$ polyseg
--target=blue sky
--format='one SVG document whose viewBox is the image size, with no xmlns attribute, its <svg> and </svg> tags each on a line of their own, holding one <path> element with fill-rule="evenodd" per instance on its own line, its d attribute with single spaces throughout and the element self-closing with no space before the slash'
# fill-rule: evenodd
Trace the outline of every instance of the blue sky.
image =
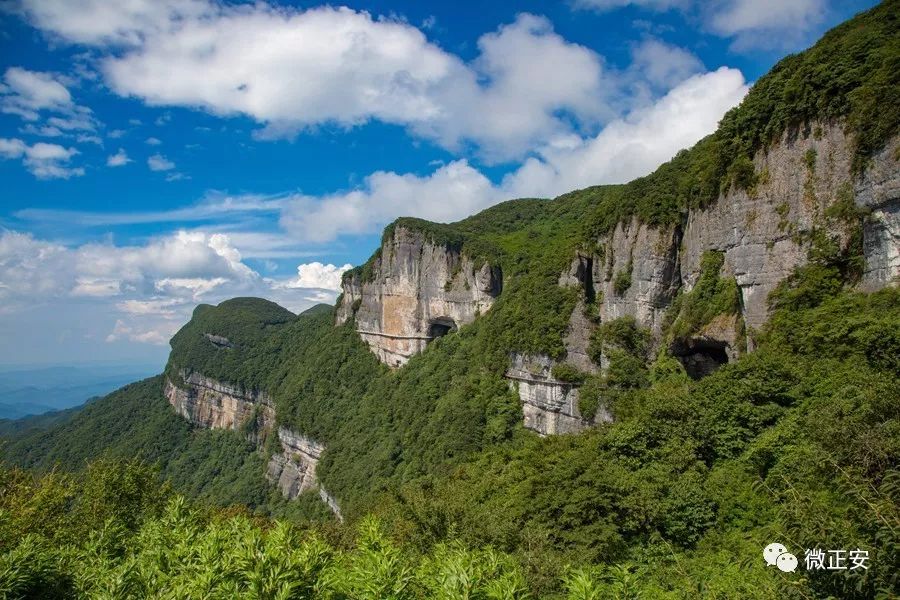
<svg viewBox="0 0 900 600">
<path fill-rule="evenodd" d="M 215 303 L 236 295 L 266 296 L 296 311 L 335 298 L 341 270 L 370 256 L 386 223 L 403 214 L 450 222 L 511 197 L 549 197 L 587 185 L 627 181 L 645 173 L 710 132 L 727 109 L 739 102 L 751 83 L 785 55 L 808 46 L 827 29 L 875 3 L 863 1 L 793 0 L 574 0 L 570 2 L 354 2 L 345 6 L 310 3 L 218 3 L 211 0 L 6 0 L 0 3 L 0 352 L 0 364 L 70 363 L 107 360 L 163 364 L 171 336 L 199 302 Z"/>
</svg>

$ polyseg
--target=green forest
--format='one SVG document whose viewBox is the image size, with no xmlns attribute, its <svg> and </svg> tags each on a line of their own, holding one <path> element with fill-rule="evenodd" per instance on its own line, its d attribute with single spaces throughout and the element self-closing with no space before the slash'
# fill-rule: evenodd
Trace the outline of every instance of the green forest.
<svg viewBox="0 0 900 600">
<path fill-rule="evenodd" d="M 670 349 L 718 317 L 740 314 L 740 294 L 734 277 L 722 274 L 723 253 L 704 253 L 698 282 L 668 307 L 660 345 L 632 317 L 599 322 L 594 292 L 559 285 L 559 278 L 579 251 L 604 256 L 597 237 L 631 216 L 661 227 L 676 227 L 688 209 L 709 205 L 731 186 L 753 188 L 753 152 L 816 121 L 840 120 L 854 139 L 854 173 L 864 172 L 869 158 L 900 130 L 900 0 L 889 0 L 829 32 L 811 49 L 780 61 L 721 122 L 719 130 L 647 176 L 625 185 L 593 187 L 548 200 L 513 199 L 451 225 L 403 217 L 386 229 L 386 241 L 399 226 L 421 232 L 431 241 L 503 270 L 503 290 L 490 310 L 393 371 L 381 364 L 355 331 L 353 320 L 335 326 L 335 308 L 321 304 L 297 316 L 269 301 L 245 297 L 197 307 L 192 318 L 173 338 L 165 373 L 130 385 L 65 415 L 5 429 L 0 444 L 0 598 L 189 598 L 480 599 L 897 598 L 900 590 L 900 290 L 895 286 L 867 294 L 860 290 L 863 211 L 839 197 L 822 219 L 844 227 L 841 236 L 824 226 L 808 231 L 809 260 L 769 296 L 771 315 L 763 329 L 751 332 L 754 349 L 699 380 L 689 377 Z M 343 520 L 336 519 L 312 490 L 289 502 L 264 478 L 276 435 L 257 446 L 249 432 L 197 429 L 174 412 L 162 393 L 166 378 L 179 387 L 193 371 L 249 391 L 264 391 L 274 400 L 277 423 L 325 445 L 317 479 L 340 503 Z M 503 378 L 513 351 L 565 358 L 564 335 L 578 300 L 595 326 L 588 353 L 608 368 L 593 375 L 559 362 L 553 377 L 581 385 L 581 413 L 590 416 L 603 407 L 614 419 L 574 435 L 541 437 L 523 427 L 520 399 Z M 867 569 L 782 572 L 764 564 L 761 549 L 777 540 L 802 559 L 805 549 L 866 549 L 870 557 Z M 379 259 L 378 255 L 344 275 L 346 281 L 372 281 Z M 617 295 L 631 287 L 630 273 L 611 274 Z"/>
</svg>

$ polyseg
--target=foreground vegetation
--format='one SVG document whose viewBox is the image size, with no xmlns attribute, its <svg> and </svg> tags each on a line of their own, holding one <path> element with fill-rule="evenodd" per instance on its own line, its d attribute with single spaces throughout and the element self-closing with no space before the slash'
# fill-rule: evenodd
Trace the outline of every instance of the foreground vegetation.
<svg viewBox="0 0 900 600">
<path fill-rule="evenodd" d="M 173 413 L 162 395 L 163 376 L 130 385 L 52 426 L 12 432 L 0 449 L 7 467 L 0 474 L 0 594 L 11 597 L 486 598 L 895 598 L 900 591 L 900 294 L 896 287 L 868 295 L 853 290 L 862 268 L 860 218 L 851 201 L 834 204 L 855 231 L 844 241 L 810 230 L 810 262 L 774 292 L 769 325 L 753 334 L 756 350 L 699 381 L 691 380 L 665 348 L 720 316 L 737 317 L 741 306 L 734 279 L 722 273 L 722 254 L 707 252 L 698 284 L 677 299 L 666 318 L 666 343 L 659 354 L 634 320 L 602 322 L 591 340 L 590 354 L 610 360 L 606 373 L 589 377 L 570 367 L 553 369 L 560 379 L 583 382 L 582 408 L 588 415 L 603 406 L 616 420 L 579 435 L 543 438 L 522 429 L 520 403 L 503 378 L 512 351 L 564 356 L 563 335 L 580 291 L 558 285 L 559 275 L 579 249 L 598 256 L 597 236 L 631 215 L 662 226 L 676 221 L 687 207 L 708 204 L 728 185 L 753 186 L 752 153 L 790 129 L 840 117 L 856 135 L 857 170 L 897 127 L 898 0 L 891 0 L 830 33 L 812 51 L 782 61 L 723 122 L 719 131 L 649 176 L 627 185 L 587 189 L 549 201 L 514 200 L 449 226 L 402 218 L 396 224 L 503 268 L 505 289 L 489 312 L 392 372 L 380 364 L 355 333 L 352 322 L 335 328 L 332 307 L 318 307 L 298 316 L 262 299 L 240 298 L 199 309 L 174 339 L 165 377 L 178 384 L 189 370 L 251 390 L 266 390 L 276 402 L 278 423 L 312 437 L 327 447 L 316 473 L 341 506 L 346 522 L 336 523 L 312 495 L 286 503 L 263 478 L 273 441 L 258 448 L 241 432 L 195 430 Z M 763 546 L 779 540 L 802 559 L 805 548 L 868 550 L 869 569 L 783 573 L 760 560 Z M 371 278 L 378 255 L 347 277 Z M 630 278 L 615 273 L 619 293 L 631 286 Z M 595 299 L 585 290 L 586 314 L 596 314 Z"/>
</svg>

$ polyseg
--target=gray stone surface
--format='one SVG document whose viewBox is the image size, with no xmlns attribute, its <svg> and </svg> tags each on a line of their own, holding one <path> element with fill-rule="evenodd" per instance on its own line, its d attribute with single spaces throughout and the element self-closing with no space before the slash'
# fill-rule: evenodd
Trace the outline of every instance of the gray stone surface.
<svg viewBox="0 0 900 600">
<path fill-rule="evenodd" d="M 412 356 L 418 353 L 445 328 L 455 329 L 472 322 L 478 314 L 488 311 L 502 287 L 502 276 L 500 270 L 485 263 L 476 264 L 456 250 L 427 242 L 422 233 L 397 226 L 392 237 L 383 244 L 380 257 L 375 261 L 373 281 L 363 282 L 357 278 L 344 282 L 342 300 L 337 309 L 336 318 L 339 325 L 354 316 L 358 332 L 382 362 L 392 367 L 402 366 Z"/>
<path fill-rule="evenodd" d="M 313 440 L 283 427 L 277 430 L 281 451 L 273 454 L 268 464 L 266 476 L 268 480 L 278 487 L 286 498 L 294 499 L 307 490 L 317 489 L 320 497 L 338 518 L 343 519 L 337 501 L 320 486 L 316 476 L 317 465 L 325 447 Z"/>
<path fill-rule="evenodd" d="M 243 390 L 204 376 L 198 372 L 181 372 L 183 382 L 182 386 L 177 386 L 167 378 L 165 382 L 164 392 L 169 402 L 178 414 L 197 426 L 213 429 L 229 429 L 236 430 L 244 426 L 253 418 L 257 419 L 255 430 L 269 429 L 275 424 L 275 407 L 268 395 L 258 390 Z"/>
<path fill-rule="evenodd" d="M 627 223 L 619 223 L 610 235 L 600 239 L 598 245 L 603 248 L 602 255 L 597 255 L 593 263 L 593 286 L 602 299 L 599 306 L 600 319 L 604 321 L 630 316 L 655 332 L 660 332 L 664 312 L 679 289 L 678 249 L 680 230 L 676 227 L 660 229 L 644 224 L 634 218 Z M 622 272 L 630 273 L 631 284 L 625 291 L 617 291 L 615 284 L 617 275 Z"/>
<path fill-rule="evenodd" d="M 267 435 L 277 435 L 282 451 L 274 454 L 267 465 L 266 478 L 277 486 L 285 497 L 293 499 L 308 489 L 319 488 L 319 495 L 337 516 L 341 518 L 338 502 L 317 484 L 316 467 L 325 447 L 313 440 L 285 428 L 279 428 L 275 433 L 275 409 L 271 398 L 264 392 L 256 390 L 243 390 L 193 372 L 182 371 L 181 375 L 183 382 L 179 387 L 167 378 L 164 387 L 165 396 L 178 414 L 197 426 L 210 429 L 226 429 L 237 430 L 245 426 L 252 419 L 257 419 L 249 438 L 260 447 Z"/>
<path fill-rule="evenodd" d="M 578 386 L 555 379 L 551 373 L 554 362 L 549 357 L 542 355 L 529 355 L 517 353 L 511 356 L 511 365 L 505 374 L 513 390 L 518 392 L 523 412 L 524 426 L 543 435 L 574 433 L 582 431 L 596 422 L 611 420 L 609 414 L 601 408 L 593 422 L 583 419 L 578 407 Z"/>
<path fill-rule="evenodd" d="M 832 235 L 845 236 L 843 225 L 824 218 L 826 209 L 837 201 L 845 187 L 852 189 L 856 203 L 873 211 L 864 229 L 867 266 L 865 284 L 872 289 L 896 281 L 900 271 L 900 215 L 900 171 L 896 157 L 899 138 L 895 138 L 873 158 L 861 179 L 851 175 L 852 147 L 839 124 L 813 124 L 805 135 L 784 135 L 780 141 L 755 156 L 754 165 L 762 179 L 752 194 L 733 188 L 710 207 L 688 211 L 683 232 L 677 228 L 657 229 L 634 220 L 619 224 L 611 234 L 597 241 L 605 250 L 594 258 L 594 286 L 602 292 L 601 317 L 604 321 L 629 315 L 658 333 L 662 315 L 679 288 L 689 291 L 699 278 L 702 255 L 711 249 L 725 253 L 724 273 L 735 276 L 742 294 L 742 316 L 749 327 L 760 328 L 768 318 L 767 295 L 799 266 L 806 264 L 809 241 L 801 235 L 815 227 L 827 229 Z M 617 272 L 630 271 L 632 284 L 624 294 L 617 294 L 613 287 Z M 813 172 L 806 165 L 808 151 L 816 152 Z"/>
<path fill-rule="evenodd" d="M 826 211 L 849 189 L 857 205 L 872 211 L 864 226 L 864 248 L 867 264 L 862 286 L 873 290 L 896 282 L 900 276 L 900 168 L 897 157 L 900 138 L 895 137 L 870 162 L 862 177 L 854 178 L 851 171 L 852 145 L 839 124 L 812 124 L 808 130 L 795 135 L 785 134 L 779 141 L 755 156 L 754 164 L 760 180 L 751 194 L 741 189 L 731 189 L 708 208 L 689 210 L 681 232 L 680 228 L 657 229 L 636 221 L 618 225 L 612 233 L 597 240 L 604 252 L 594 258 L 594 287 L 603 294 L 599 312 L 603 321 L 627 315 L 635 317 L 639 323 L 658 333 L 664 313 L 680 287 L 688 292 L 698 280 L 703 253 L 713 250 L 725 253 L 724 273 L 735 277 L 741 292 L 741 316 L 752 331 L 761 327 L 768 318 L 768 294 L 808 259 L 809 239 L 805 235 L 815 227 L 848 242 L 846 224 L 826 218 Z M 624 294 L 617 294 L 614 289 L 615 275 L 622 270 L 630 271 L 632 284 Z M 814 170 L 807 167 L 807 157 L 814 151 Z"/>
<path fill-rule="evenodd" d="M 698 280 L 703 253 L 713 250 L 724 253 L 723 275 L 734 277 L 740 289 L 740 315 L 714 320 L 684 344 L 685 360 L 696 362 L 699 372 L 715 368 L 710 354 L 721 351 L 731 361 L 742 351 L 753 349 L 753 334 L 768 321 L 768 294 L 807 260 L 810 234 L 814 227 L 849 242 L 849 230 L 845 223 L 826 217 L 826 210 L 850 192 L 856 205 L 869 211 L 863 227 L 866 267 L 861 286 L 869 291 L 897 283 L 900 276 L 900 138 L 895 137 L 871 159 L 862 177 L 851 175 L 852 145 L 839 123 L 814 123 L 803 130 L 788 133 L 753 158 L 759 181 L 752 192 L 731 188 L 709 207 L 689 210 L 680 224 L 660 229 L 633 218 L 596 240 L 597 252 L 580 251 L 559 279 L 559 285 L 582 287 L 583 295 L 571 316 L 565 340 L 567 362 L 588 373 L 606 366 L 593 364 L 586 350 L 596 323 L 584 315 L 585 304 L 595 296 L 601 322 L 629 316 L 654 333 L 654 345 L 660 344 L 664 315 L 679 291 L 689 292 Z M 383 362 L 395 368 L 423 349 L 435 335 L 432 325 L 461 327 L 489 309 L 502 288 L 502 273 L 487 265 L 475 265 L 457 251 L 426 242 L 421 234 L 397 227 L 392 237 L 386 240 L 374 265 L 374 280 L 365 283 L 356 278 L 344 283 L 344 297 L 336 312 L 338 324 L 354 316 L 360 335 Z M 526 426 L 545 434 L 578 431 L 588 425 L 577 412 L 577 388 L 552 379 L 552 362 L 546 357 L 530 357 L 513 355 L 507 377 L 520 394 Z M 627 290 L 615 290 L 616 275 L 623 271 L 631 277 Z M 609 414 L 601 411 L 598 420 L 608 420 Z M 746 338 L 737 335 L 746 326 Z"/>
</svg>

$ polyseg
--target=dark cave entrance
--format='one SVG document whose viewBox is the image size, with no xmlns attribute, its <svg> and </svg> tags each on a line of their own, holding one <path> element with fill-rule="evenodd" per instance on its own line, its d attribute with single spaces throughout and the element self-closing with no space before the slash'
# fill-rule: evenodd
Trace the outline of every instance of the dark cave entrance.
<svg viewBox="0 0 900 600">
<path fill-rule="evenodd" d="M 429 325 L 428 336 L 433 339 L 439 338 L 457 330 L 457 326 L 454 320 L 446 317 L 438 317 L 440 318 L 431 319 Z"/>
<path fill-rule="evenodd" d="M 711 374 L 723 365 L 729 362 L 725 344 L 718 342 L 696 342 L 687 347 L 674 348 L 673 352 L 684 367 L 686 372 L 692 379 L 699 380 Z"/>
<path fill-rule="evenodd" d="M 588 256 L 585 260 L 583 272 L 580 277 L 584 291 L 585 297 L 586 304 L 593 304 L 596 299 L 596 294 L 593 279 L 593 258 Z"/>
</svg>

